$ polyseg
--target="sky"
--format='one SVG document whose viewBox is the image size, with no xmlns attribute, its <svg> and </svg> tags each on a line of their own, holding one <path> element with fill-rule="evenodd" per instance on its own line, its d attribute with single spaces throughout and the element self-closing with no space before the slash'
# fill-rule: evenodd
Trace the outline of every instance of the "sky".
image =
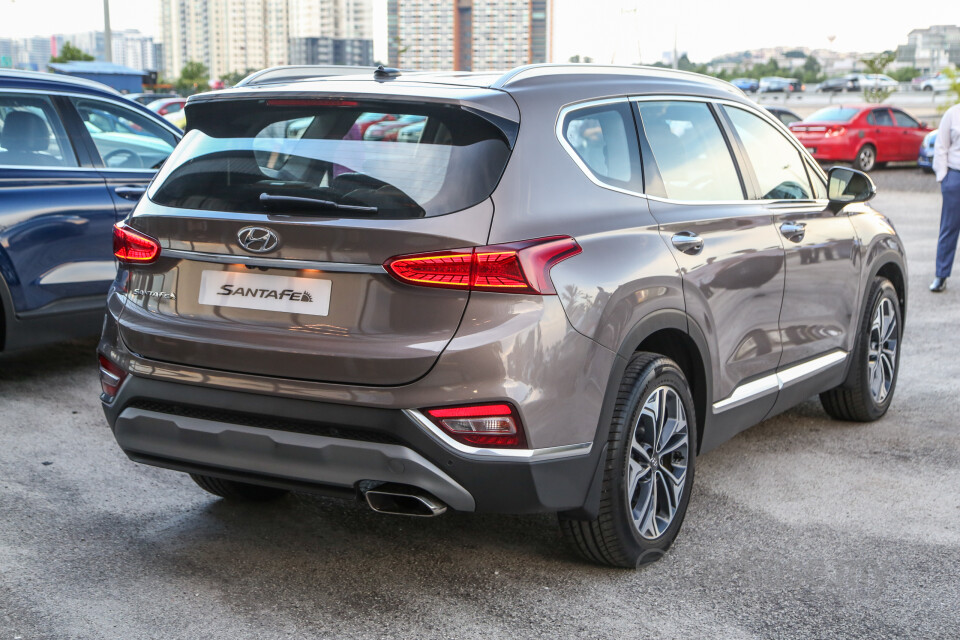
<svg viewBox="0 0 960 640">
<path fill-rule="evenodd" d="M 625 64 L 656 61 L 673 48 L 675 34 L 678 48 L 696 62 L 705 62 L 721 54 L 763 47 L 794 46 L 864 52 L 881 51 L 905 43 L 909 30 L 937 24 L 960 24 L 957 0 L 924 0 L 915 11 L 868 11 L 861 3 L 824 0 L 782 3 L 760 0 L 554 0 L 554 61 L 565 61 L 574 55 L 591 56 L 596 62 Z M 103 0 L 0 0 L 0 33 L 1 37 L 44 35 L 102 29 Z M 158 0 L 111 0 L 111 24 L 114 29 L 132 28 L 155 35 Z M 385 58 L 386 0 L 373 0 L 375 16 L 376 57 Z"/>
</svg>

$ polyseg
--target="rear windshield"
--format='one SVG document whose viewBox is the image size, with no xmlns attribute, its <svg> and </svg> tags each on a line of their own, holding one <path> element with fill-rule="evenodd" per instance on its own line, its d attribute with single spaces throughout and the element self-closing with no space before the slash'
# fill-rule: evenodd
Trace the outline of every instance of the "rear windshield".
<svg viewBox="0 0 960 640">
<path fill-rule="evenodd" d="M 489 197 L 498 182 L 509 158 L 510 148 L 503 132 L 486 119 L 454 106 L 310 99 L 267 99 L 195 104 L 188 107 L 188 132 L 158 175 L 149 193 L 150 200 L 165 206 L 203 210 L 345 217 L 407 218 L 442 215 L 470 207 Z"/>
<path fill-rule="evenodd" d="M 814 122 L 849 122 L 860 110 L 856 108 L 826 107 L 803 119 L 805 123 Z"/>
</svg>

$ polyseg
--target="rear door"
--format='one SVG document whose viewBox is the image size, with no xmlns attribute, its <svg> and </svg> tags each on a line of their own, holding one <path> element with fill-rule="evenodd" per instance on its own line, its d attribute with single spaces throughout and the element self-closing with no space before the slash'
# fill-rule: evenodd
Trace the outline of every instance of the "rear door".
<svg viewBox="0 0 960 640">
<path fill-rule="evenodd" d="M 662 238 L 672 250 L 681 271 L 687 312 L 711 342 L 714 383 L 714 411 L 719 413 L 751 401 L 752 413 L 730 426 L 734 431 L 762 419 L 776 399 L 776 384 L 745 393 L 743 385 L 774 373 L 781 357 L 779 322 L 784 283 L 784 251 L 770 213 L 762 202 L 747 202 L 745 183 L 741 180 L 727 136 L 717 117 L 716 106 L 707 102 L 660 99 L 636 101 L 641 137 L 645 181 L 651 212 L 660 224 Z"/>
<path fill-rule="evenodd" d="M 115 276 L 111 232 L 115 219 L 114 208 L 101 176 L 91 166 L 84 148 L 73 145 L 60 115 L 70 106 L 61 97 L 4 90 L 0 94 L 0 272 L 10 287 L 16 312 L 22 314 L 78 310 L 102 306 L 107 289 Z"/>
<path fill-rule="evenodd" d="M 781 369 L 837 350 L 850 351 L 856 327 L 854 315 L 857 311 L 860 264 L 858 238 L 848 217 L 829 210 L 825 184 L 786 135 L 760 116 L 744 108 L 725 105 L 736 138 L 743 145 L 746 167 L 753 172 L 757 190 L 755 197 L 764 201 L 785 246 L 786 265 L 783 303 L 779 322 L 782 348 Z"/>
<path fill-rule="evenodd" d="M 175 147 L 180 137 L 171 130 L 140 111 L 112 101 L 95 98 L 75 97 L 70 99 L 75 111 L 71 116 L 79 116 L 78 130 L 87 144 L 91 157 L 105 181 L 115 207 L 118 220 L 122 219 L 131 213 L 160 167 Z"/>
<path fill-rule="evenodd" d="M 463 291 L 404 285 L 388 276 L 382 264 L 392 256 L 485 245 L 493 211 L 489 198 L 508 160 L 510 149 L 506 136 L 487 120 L 451 105 L 278 98 L 246 100 L 238 104 L 207 103 L 188 106 L 191 127 L 128 224 L 159 240 L 164 249 L 157 264 L 131 272 L 127 286 L 128 301 L 120 318 L 121 334 L 132 350 L 146 357 L 244 373 L 363 385 L 397 385 L 426 375 L 459 326 L 469 294 Z M 418 141 L 364 140 L 360 130 L 370 113 L 424 116 L 427 122 Z"/>
<path fill-rule="evenodd" d="M 878 162 L 884 162 L 901 160 L 901 139 L 889 108 L 875 108 L 867 116 L 867 123 L 871 133 L 871 137 L 876 141 Z"/>
</svg>

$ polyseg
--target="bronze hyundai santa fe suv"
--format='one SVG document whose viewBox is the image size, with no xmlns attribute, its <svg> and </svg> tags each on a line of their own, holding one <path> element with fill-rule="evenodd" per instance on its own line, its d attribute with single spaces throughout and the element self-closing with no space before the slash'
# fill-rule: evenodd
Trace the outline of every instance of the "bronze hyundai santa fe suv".
<svg viewBox="0 0 960 640">
<path fill-rule="evenodd" d="M 904 247 L 888 219 L 864 203 L 876 193 L 870 178 L 846 167 L 824 172 L 781 124 L 727 83 L 692 74 L 657 69 L 534 65 L 499 75 L 378 72 L 328 79 L 265 73 L 232 89 L 193 96 L 186 105 L 188 131 L 132 215 L 115 228 L 115 251 L 121 267 L 110 295 L 100 353 L 103 407 L 120 447 L 134 461 L 187 472 L 202 488 L 227 499 L 264 500 L 293 490 L 364 499 L 375 511 L 432 517 L 447 510 L 515 513 L 556 512 L 569 542 L 591 561 L 633 567 L 661 556 L 678 534 L 691 495 L 697 455 L 817 393 L 831 417 L 872 421 L 886 413 L 895 389 L 906 302 Z"/>
</svg>

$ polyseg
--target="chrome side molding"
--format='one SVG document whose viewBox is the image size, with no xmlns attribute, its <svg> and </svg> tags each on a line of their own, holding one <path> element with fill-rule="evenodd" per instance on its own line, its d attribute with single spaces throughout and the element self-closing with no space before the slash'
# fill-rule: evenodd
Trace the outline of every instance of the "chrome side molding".
<svg viewBox="0 0 960 640">
<path fill-rule="evenodd" d="M 822 356 L 793 366 L 778 372 L 750 382 L 739 385 L 728 397 L 713 404 L 713 413 L 717 414 L 739 406 L 770 393 L 809 378 L 837 364 L 844 362 L 848 356 L 848 352 L 841 350 L 836 350 Z"/>
</svg>

